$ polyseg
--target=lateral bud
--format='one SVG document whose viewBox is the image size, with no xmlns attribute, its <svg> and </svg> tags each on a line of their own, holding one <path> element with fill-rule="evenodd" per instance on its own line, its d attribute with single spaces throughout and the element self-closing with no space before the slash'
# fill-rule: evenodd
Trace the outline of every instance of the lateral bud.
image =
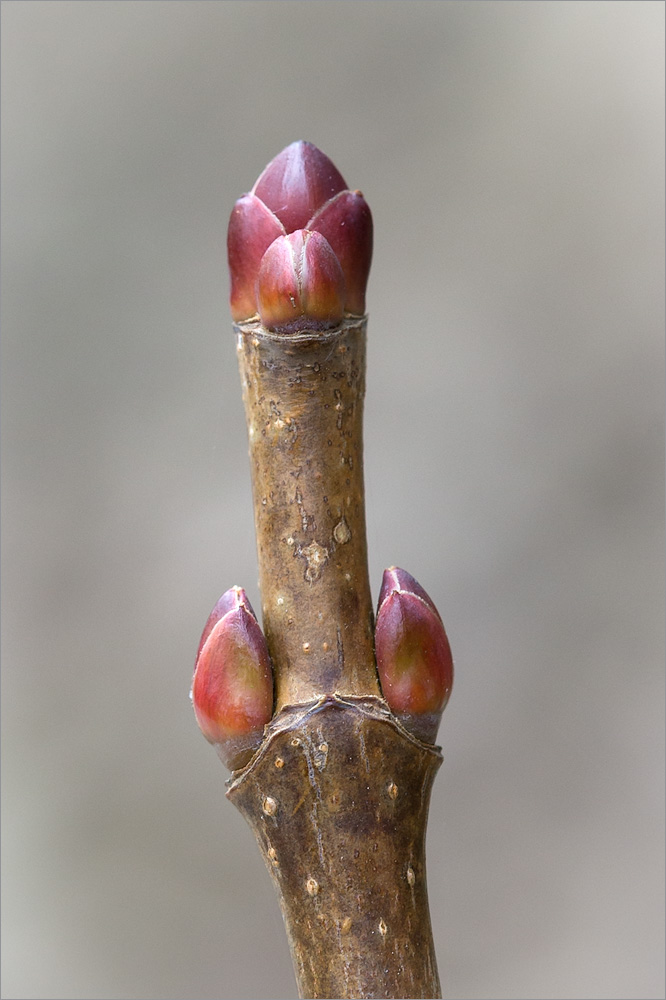
<svg viewBox="0 0 666 1000">
<path fill-rule="evenodd" d="M 264 727 L 270 721 L 273 711 L 273 672 L 265 638 L 244 590 L 234 586 L 222 595 L 210 614 L 203 631 L 196 660 L 191 695 L 197 722 L 205 738 L 214 745 L 223 763 L 231 770 L 237 770 L 245 765 L 261 743 Z"/>
<path fill-rule="evenodd" d="M 235 322 L 252 317 L 257 312 L 256 293 L 256 280 L 263 255 L 274 240 L 286 232 L 280 221 L 261 200 L 252 194 L 246 194 L 236 202 L 230 217 L 227 240 L 229 268 L 231 285 L 230 292 L 230 310 Z"/>
<path fill-rule="evenodd" d="M 453 661 L 447 636 L 437 609 L 427 593 L 410 574 L 396 567 L 385 570 L 380 592 L 375 632 L 375 648 L 378 672 L 383 695 L 390 708 L 407 730 L 425 742 L 434 744 L 442 713 L 449 699 L 453 681 Z"/>
<path fill-rule="evenodd" d="M 340 264 L 329 243 L 319 232 L 299 230 L 291 234 L 279 237 L 272 243 L 263 256 L 257 279 L 257 303 L 262 325 L 272 331 L 291 333 L 306 329 L 326 329 L 338 325 L 344 316 L 345 281 Z"/>
<path fill-rule="evenodd" d="M 333 249 L 341 267 L 345 282 L 345 311 L 355 315 L 363 315 L 365 311 L 365 293 L 371 265 L 373 242 L 373 224 L 370 209 L 360 191 L 343 190 L 329 201 L 314 215 L 308 224 L 309 229 L 315 230 L 325 238 Z"/>
</svg>

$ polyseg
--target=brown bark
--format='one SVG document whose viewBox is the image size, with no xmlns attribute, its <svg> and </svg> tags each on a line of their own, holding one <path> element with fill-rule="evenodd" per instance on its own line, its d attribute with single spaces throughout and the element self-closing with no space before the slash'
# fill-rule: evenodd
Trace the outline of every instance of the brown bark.
<svg viewBox="0 0 666 1000">
<path fill-rule="evenodd" d="M 239 364 L 248 426 L 264 628 L 276 677 L 276 713 L 261 747 L 245 769 L 234 774 L 227 794 L 252 826 L 280 898 L 301 998 L 440 997 L 427 898 L 424 845 L 431 785 L 442 758 L 437 748 L 421 743 L 405 731 L 381 698 L 373 650 L 373 619 L 367 565 L 362 456 L 362 410 L 365 385 L 365 319 L 353 319 L 326 333 L 271 334 L 256 322 L 237 326 Z"/>
<path fill-rule="evenodd" d="M 330 697 L 300 711 L 280 713 L 251 769 L 231 785 L 228 794 L 252 826 L 279 895 L 301 997 L 324 998 L 432 998 L 440 995 L 427 900 L 424 842 L 431 785 L 441 759 L 435 748 L 428 749 L 404 734 L 379 699 L 355 700 Z"/>
<path fill-rule="evenodd" d="M 274 663 L 278 712 L 284 705 L 304 703 L 326 694 L 379 695 L 373 648 L 373 619 L 368 576 L 362 458 L 362 410 L 365 387 L 365 320 L 349 322 L 329 333 L 285 336 L 270 333 L 255 323 L 238 328 L 238 354 L 248 427 L 264 630 Z"/>
</svg>

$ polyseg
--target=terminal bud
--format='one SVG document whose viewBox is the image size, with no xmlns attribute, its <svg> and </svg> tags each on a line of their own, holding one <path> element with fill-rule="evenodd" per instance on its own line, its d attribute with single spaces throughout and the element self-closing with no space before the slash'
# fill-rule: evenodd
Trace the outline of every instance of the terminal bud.
<svg viewBox="0 0 666 1000">
<path fill-rule="evenodd" d="M 320 330 L 336 325 L 347 315 L 360 316 L 365 313 L 365 292 L 372 256 L 372 216 L 361 192 L 349 190 L 342 176 L 330 160 L 311 143 L 300 141 L 289 145 L 269 163 L 250 192 L 237 201 L 231 214 L 227 241 L 231 283 L 230 302 L 232 318 L 237 322 L 259 319 L 274 332 L 289 334 L 306 329 Z M 302 252 L 302 265 L 297 261 Z"/>
</svg>

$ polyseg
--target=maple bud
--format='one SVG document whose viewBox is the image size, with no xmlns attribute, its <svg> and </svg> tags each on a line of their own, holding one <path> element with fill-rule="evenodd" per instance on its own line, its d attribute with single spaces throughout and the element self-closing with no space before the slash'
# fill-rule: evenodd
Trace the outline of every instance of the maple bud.
<svg viewBox="0 0 666 1000">
<path fill-rule="evenodd" d="M 215 745 L 221 759 L 232 771 L 244 766 L 261 743 L 264 727 L 271 720 L 273 709 L 273 674 L 265 638 L 243 589 L 235 586 L 223 594 L 211 612 L 203 631 L 197 655 L 191 695 L 198 724 L 205 738 Z"/>
<path fill-rule="evenodd" d="M 262 324 L 268 329 L 291 333 L 310 328 L 323 329 L 338 325 L 344 314 L 345 283 L 340 264 L 326 239 L 316 231 L 298 230 L 287 236 L 278 237 L 265 252 L 259 269 L 257 283 L 257 303 Z"/>
<path fill-rule="evenodd" d="M 380 592 L 375 632 L 375 648 L 378 672 L 383 695 L 389 706 L 408 731 L 427 743 L 434 743 L 442 713 L 449 699 L 453 680 L 453 663 L 448 639 L 438 611 L 427 593 L 410 574 L 396 567 L 385 570 Z"/>
<path fill-rule="evenodd" d="M 233 320 L 239 322 L 259 317 L 264 326 L 281 333 L 292 333 L 304 329 L 320 330 L 338 324 L 345 314 L 359 316 L 365 313 L 365 292 L 372 256 L 372 216 L 361 192 L 349 190 L 342 176 L 330 160 L 311 143 L 299 141 L 288 146 L 269 163 L 250 192 L 236 202 L 230 218 L 227 243 L 231 283 L 230 304 Z M 305 260 L 298 264 L 301 251 Z"/>
</svg>

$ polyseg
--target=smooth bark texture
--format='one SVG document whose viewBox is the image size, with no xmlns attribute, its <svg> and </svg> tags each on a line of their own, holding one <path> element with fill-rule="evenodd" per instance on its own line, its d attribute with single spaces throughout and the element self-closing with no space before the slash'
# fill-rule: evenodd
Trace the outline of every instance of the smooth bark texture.
<svg viewBox="0 0 666 1000">
<path fill-rule="evenodd" d="M 375 665 L 372 609 L 367 567 L 362 455 L 362 409 L 365 384 L 365 319 L 348 319 L 333 330 L 290 335 L 269 333 L 257 322 L 236 326 L 239 362 L 248 427 L 264 629 L 275 674 L 276 712 L 260 748 L 244 770 L 234 773 L 227 793 L 252 826 L 280 899 L 301 998 L 439 998 L 440 993 L 427 899 L 424 844 L 431 785 L 442 758 L 438 749 L 413 738 L 397 721 L 382 698 Z"/>
<path fill-rule="evenodd" d="M 365 388 L 365 320 L 355 320 L 327 332 L 292 335 L 272 334 L 256 323 L 237 327 L 239 362 L 248 427 L 264 630 L 275 669 L 277 711 L 285 705 L 307 703 L 333 691 L 343 695 L 380 695 L 373 648 L 373 615 L 368 577 L 362 456 L 362 411 Z"/>
</svg>

